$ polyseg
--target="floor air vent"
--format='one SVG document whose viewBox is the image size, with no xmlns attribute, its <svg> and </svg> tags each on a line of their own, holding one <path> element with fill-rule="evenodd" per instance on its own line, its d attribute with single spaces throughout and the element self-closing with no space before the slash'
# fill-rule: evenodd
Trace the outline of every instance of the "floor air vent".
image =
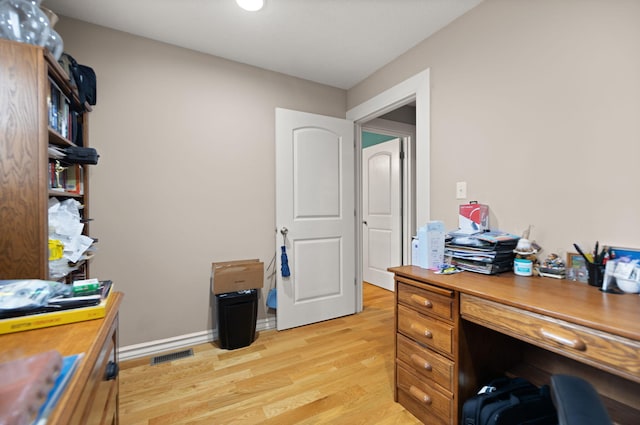
<svg viewBox="0 0 640 425">
<path fill-rule="evenodd" d="M 176 360 L 187 357 L 193 356 L 193 349 L 185 350 L 164 355 L 156 356 L 151 359 L 151 366 L 155 365 Z"/>
</svg>

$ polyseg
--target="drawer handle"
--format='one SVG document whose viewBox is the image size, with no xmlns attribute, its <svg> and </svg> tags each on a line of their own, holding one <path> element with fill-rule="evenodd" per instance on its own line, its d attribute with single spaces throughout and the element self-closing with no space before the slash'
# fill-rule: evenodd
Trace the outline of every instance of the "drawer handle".
<svg viewBox="0 0 640 425">
<path fill-rule="evenodd" d="M 411 330 L 429 339 L 431 339 L 433 335 L 432 334 L 428 329 L 422 327 L 418 324 L 414 323 L 411 323 L 411 327 L 410 325 Z"/>
<path fill-rule="evenodd" d="M 569 332 L 565 332 L 551 331 L 541 328 L 540 331 L 543 337 L 558 343 L 565 346 L 581 351 L 586 351 L 586 346 L 585 342 L 581 340 L 578 336 Z"/>
<path fill-rule="evenodd" d="M 106 381 L 115 380 L 117 377 L 119 373 L 119 366 L 116 362 L 110 361 L 107 364 L 105 374 L 105 379 Z"/>
<path fill-rule="evenodd" d="M 411 300 L 418 305 L 424 307 L 428 308 L 432 308 L 432 303 L 428 299 L 415 294 L 411 294 Z"/>
<path fill-rule="evenodd" d="M 430 371 L 432 371 L 432 365 L 427 361 L 419 356 L 415 354 L 412 354 L 411 357 L 412 362 L 418 367 L 425 370 Z"/>
<path fill-rule="evenodd" d="M 421 402 L 427 405 L 430 405 L 432 401 L 430 397 L 425 393 L 416 387 L 412 385 L 409 390 L 410 394 L 415 398 Z"/>
</svg>

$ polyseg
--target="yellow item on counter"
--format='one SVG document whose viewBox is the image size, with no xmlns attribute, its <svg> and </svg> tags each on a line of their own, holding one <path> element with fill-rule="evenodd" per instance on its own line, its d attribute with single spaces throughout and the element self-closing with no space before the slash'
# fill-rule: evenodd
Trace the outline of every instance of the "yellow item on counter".
<svg viewBox="0 0 640 425">
<path fill-rule="evenodd" d="M 49 261 L 57 260 L 62 258 L 63 256 L 64 247 L 63 243 L 59 240 L 53 239 L 49 239 L 48 243 L 49 253 Z"/>
</svg>

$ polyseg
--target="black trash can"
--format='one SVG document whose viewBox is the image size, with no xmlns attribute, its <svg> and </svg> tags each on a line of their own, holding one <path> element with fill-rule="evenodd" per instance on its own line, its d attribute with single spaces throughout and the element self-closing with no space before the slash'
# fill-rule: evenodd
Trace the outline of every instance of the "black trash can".
<svg viewBox="0 0 640 425">
<path fill-rule="evenodd" d="M 257 316 L 257 299 L 258 301 L 257 289 L 226 293 L 216 295 L 217 309 L 217 319 L 219 342 L 220 347 L 226 349 L 234 349 L 248 346 L 255 340 L 255 336 Z"/>
</svg>

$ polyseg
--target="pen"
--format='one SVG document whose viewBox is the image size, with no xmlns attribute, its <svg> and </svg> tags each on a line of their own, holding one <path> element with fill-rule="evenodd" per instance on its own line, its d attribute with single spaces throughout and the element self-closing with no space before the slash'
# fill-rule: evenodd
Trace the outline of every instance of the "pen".
<svg viewBox="0 0 640 425">
<path fill-rule="evenodd" d="M 599 247 L 599 241 L 596 241 L 595 246 L 594 255 L 593 253 L 595 263 L 599 264 L 601 263 L 599 259 L 599 251 L 598 253 Z"/>
<path fill-rule="evenodd" d="M 579 246 L 575 243 L 573 245 L 580 255 L 584 258 L 587 263 L 592 263 Z"/>
<path fill-rule="evenodd" d="M 600 260 L 603 265 L 608 261 L 609 257 L 609 248 L 606 246 L 604 246 L 601 253 L 601 256 Z"/>
</svg>

